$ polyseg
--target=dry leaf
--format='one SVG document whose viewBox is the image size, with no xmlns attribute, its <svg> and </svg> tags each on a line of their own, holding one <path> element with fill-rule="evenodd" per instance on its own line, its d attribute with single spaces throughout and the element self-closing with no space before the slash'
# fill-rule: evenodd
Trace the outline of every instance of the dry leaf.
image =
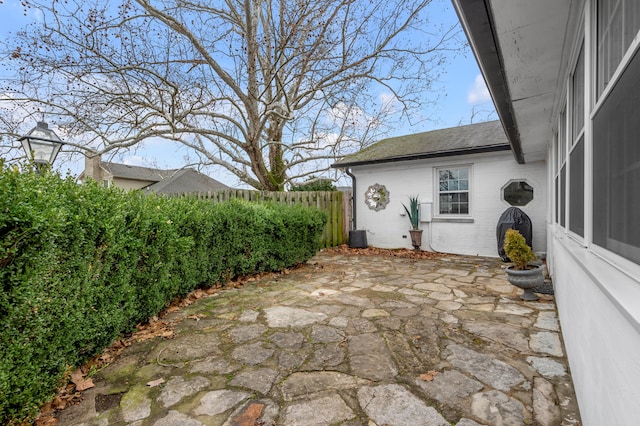
<svg viewBox="0 0 640 426">
<path fill-rule="evenodd" d="M 45 416 L 41 416 L 36 419 L 34 423 L 34 426 L 53 426 L 57 424 L 57 419 L 51 415 L 47 415 Z"/>
<path fill-rule="evenodd" d="M 199 321 L 200 319 L 205 317 L 205 315 L 201 314 L 193 314 L 195 315 L 190 315 L 185 318 L 192 319 L 196 320 L 194 321 Z"/>
<path fill-rule="evenodd" d="M 207 293 L 204 291 L 200 289 L 198 289 L 194 291 L 188 296 L 194 299 L 199 299 L 207 296 Z"/>
<path fill-rule="evenodd" d="M 61 410 L 65 408 L 67 405 L 66 401 L 59 396 L 56 396 L 53 401 L 52 404 L 53 408 L 57 410 Z"/>
<path fill-rule="evenodd" d="M 258 424 L 259 419 L 262 414 L 264 408 L 264 404 L 253 403 L 243 412 L 237 416 L 233 420 L 234 424 L 243 425 L 254 425 Z"/>
<path fill-rule="evenodd" d="M 438 373 L 434 370 L 431 370 L 426 373 L 420 375 L 419 378 L 422 380 L 431 382 Z"/>
<path fill-rule="evenodd" d="M 78 391 L 82 391 L 95 387 L 95 385 L 92 380 L 92 378 L 87 378 L 80 382 L 81 383 L 76 384 L 76 390 Z"/>
<path fill-rule="evenodd" d="M 75 385 L 77 391 L 83 391 L 91 388 L 95 386 L 91 378 L 85 379 L 81 369 L 77 368 L 71 375 L 71 380 Z"/>
<path fill-rule="evenodd" d="M 40 415 L 41 416 L 46 416 L 51 414 L 55 412 L 55 408 L 53 406 L 53 401 L 49 401 L 41 408 Z"/>
<path fill-rule="evenodd" d="M 147 383 L 146 385 L 149 387 L 154 387 L 159 386 L 159 385 L 164 383 L 166 381 L 162 378 L 160 378 L 155 380 L 154 380 Z"/>
</svg>

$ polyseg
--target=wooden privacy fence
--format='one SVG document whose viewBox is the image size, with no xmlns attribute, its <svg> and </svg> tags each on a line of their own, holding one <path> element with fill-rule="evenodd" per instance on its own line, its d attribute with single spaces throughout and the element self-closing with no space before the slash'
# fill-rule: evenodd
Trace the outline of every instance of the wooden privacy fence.
<svg viewBox="0 0 640 426">
<path fill-rule="evenodd" d="M 350 194 L 339 191 L 297 192 L 278 192 L 247 190 L 225 190 L 207 193 L 193 193 L 184 195 L 192 196 L 217 202 L 223 202 L 232 199 L 241 199 L 249 201 L 270 201 L 292 205 L 312 206 L 327 213 L 328 221 L 322 235 L 322 247 L 333 247 L 347 242 L 349 226 L 351 219 L 351 211 Z"/>
</svg>

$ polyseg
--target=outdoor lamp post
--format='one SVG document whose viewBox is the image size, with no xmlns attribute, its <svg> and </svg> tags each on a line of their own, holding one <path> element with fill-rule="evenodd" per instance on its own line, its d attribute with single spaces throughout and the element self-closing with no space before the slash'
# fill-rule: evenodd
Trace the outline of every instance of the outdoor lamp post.
<svg viewBox="0 0 640 426">
<path fill-rule="evenodd" d="M 64 144 L 57 134 L 53 130 L 49 129 L 46 122 L 38 122 L 36 126 L 24 136 L 19 139 L 29 159 L 35 164 L 38 171 L 41 172 L 42 168 L 50 167 L 55 160 L 63 144 Z"/>
</svg>

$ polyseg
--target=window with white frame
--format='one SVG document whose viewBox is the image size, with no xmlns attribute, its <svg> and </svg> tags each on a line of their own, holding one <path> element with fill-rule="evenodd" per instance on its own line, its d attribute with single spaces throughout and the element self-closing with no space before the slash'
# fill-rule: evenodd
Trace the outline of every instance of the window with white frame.
<svg viewBox="0 0 640 426">
<path fill-rule="evenodd" d="M 438 213 L 441 215 L 468 215 L 470 211 L 469 195 L 470 170 L 470 166 L 459 166 L 457 167 L 437 168 L 438 186 Z"/>
<path fill-rule="evenodd" d="M 622 62 L 640 28 L 640 3 L 636 0 L 597 0 L 597 46 L 597 95 L 601 98 L 593 117 L 593 243 L 640 265 L 640 226 L 638 220 L 640 214 L 640 53 L 629 54 L 627 61 Z M 617 69 L 625 70 L 614 77 Z M 608 91 L 603 90 L 608 86 L 612 86 Z"/>
<path fill-rule="evenodd" d="M 640 2 L 636 0 L 597 0 L 597 94 L 601 95 L 610 82 L 613 75 L 621 64 L 624 55 L 630 46 L 640 27 Z"/>
<path fill-rule="evenodd" d="M 571 144 L 569 156 L 569 230 L 580 236 L 584 236 L 584 125 L 585 89 L 584 46 L 582 46 L 579 53 L 571 80 L 572 91 L 571 102 L 572 115 L 571 138 Z"/>
<path fill-rule="evenodd" d="M 566 218 L 565 187 L 566 183 L 566 151 L 567 147 L 566 140 L 566 109 L 563 109 L 558 120 L 557 145 L 557 173 L 555 177 L 556 197 L 556 206 L 557 210 L 556 215 L 556 222 L 563 227 L 565 226 Z"/>
</svg>

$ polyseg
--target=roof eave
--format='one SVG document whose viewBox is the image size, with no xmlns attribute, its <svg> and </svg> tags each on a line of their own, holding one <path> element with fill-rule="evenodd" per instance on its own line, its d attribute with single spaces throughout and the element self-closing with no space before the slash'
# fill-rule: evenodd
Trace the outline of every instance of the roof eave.
<svg viewBox="0 0 640 426">
<path fill-rule="evenodd" d="M 341 168 L 374 164 L 389 163 L 395 162 L 416 160 L 466 155 L 512 150 L 512 146 L 505 144 L 498 145 L 493 145 L 455 150 L 432 152 L 391 157 L 368 160 L 340 162 L 331 165 L 332 168 Z"/>
<path fill-rule="evenodd" d="M 508 139 L 516 161 L 520 164 L 525 164 L 520 135 L 517 125 L 505 72 L 504 63 L 495 30 L 493 18 L 488 0 L 452 0 L 454 6 L 481 70 Z"/>
</svg>

